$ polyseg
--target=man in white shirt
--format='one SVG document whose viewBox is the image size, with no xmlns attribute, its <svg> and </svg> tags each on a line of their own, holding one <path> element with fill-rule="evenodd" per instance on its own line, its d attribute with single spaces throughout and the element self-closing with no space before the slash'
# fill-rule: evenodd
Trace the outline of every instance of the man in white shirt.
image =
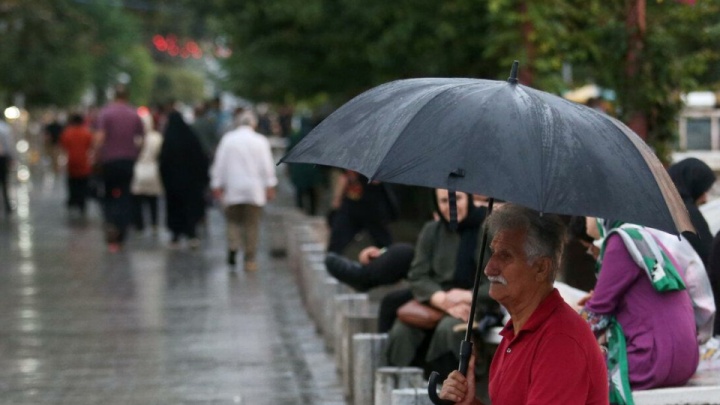
<svg viewBox="0 0 720 405">
<path fill-rule="evenodd" d="M 236 253 L 242 249 L 244 253 L 244 271 L 257 271 L 256 256 L 260 221 L 263 207 L 267 201 L 274 199 L 277 180 L 270 145 L 266 137 L 256 132 L 257 118 L 255 114 L 249 111 L 243 111 L 236 118 L 237 128 L 225 134 L 219 143 L 211 170 L 211 185 L 215 198 L 223 204 L 227 224 L 228 264 L 234 267 Z"/>
</svg>

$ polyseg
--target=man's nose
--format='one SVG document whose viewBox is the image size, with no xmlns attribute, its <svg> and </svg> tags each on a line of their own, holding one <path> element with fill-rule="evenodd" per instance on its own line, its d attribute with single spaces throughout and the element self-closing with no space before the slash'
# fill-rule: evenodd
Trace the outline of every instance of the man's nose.
<svg viewBox="0 0 720 405">
<path fill-rule="evenodd" d="M 497 267 L 492 259 L 490 259 L 487 264 L 484 270 L 484 274 L 487 276 L 495 276 L 499 274 L 499 272 L 497 269 Z"/>
</svg>

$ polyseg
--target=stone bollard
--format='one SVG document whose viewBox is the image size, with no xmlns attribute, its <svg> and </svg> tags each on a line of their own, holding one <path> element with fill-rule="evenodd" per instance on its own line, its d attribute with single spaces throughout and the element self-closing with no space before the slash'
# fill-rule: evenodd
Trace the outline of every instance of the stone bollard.
<svg viewBox="0 0 720 405">
<path fill-rule="evenodd" d="M 291 230 L 291 237 L 288 237 L 289 241 L 287 253 L 288 257 L 287 262 L 291 271 L 295 277 L 297 285 L 299 286 L 301 294 L 305 294 L 302 290 L 302 268 L 304 260 L 304 252 L 309 250 L 318 251 L 323 247 L 312 237 L 309 228 L 298 225 Z"/>
<path fill-rule="evenodd" d="M 381 367 L 385 366 L 384 352 L 387 345 L 388 334 L 355 334 L 353 337 L 353 353 L 352 357 L 353 373 L 353 399 L 352 403 L 355 405 L 374 405 L 375 381 L 375 372 Z"/>
<path fill-rule="evenodd" d="M 401 389 L 396 389 L 392 391 L 390 405 L 433 405 L 433 404 L 428 395 L 426 388 L 405 388 Z"/>
<path fill-rule="evenodd" d="M 394 389 L 407 388 L 413 388 L 426 387 L 427 385 L 424 379 L 422 369 L 415 367 L 380 367 L 375 374 L 375 383 L 374 404 L 379 405 L 387 405 L 391 404 L 392 398 L 392 392 Z"/>
<path fill-rule="evenodd" d="M 310 269 L 309 302 L 310 314 L 315 323 L 317 329 L 319 333 L 323 333 L 326 327 L 324 324 L 325 310 L 324 305 L 326 301 L 326 297 L 325 280 L 328 276 L 324 263 L 312 263 Z"/>
<path fill-rule="evenodd" d="M 335 322 L 338 305 L 335 301 L 336 296 L 351 294 L 352 292 L 349 287 L 339 282 L 332 277 L 326 277 L 324 281 L 326 294 L 324 296 L 324 308 L 325 320 L 324 318 L 325 327 L 323 330 L 323 336 L 327 349 L 331 352 L 335 352 L 335 344 L 338 333 Z"/>
<path fill-rule="evenodd" d="M 302 251 L 300 271 L 300 282 L 299 286 L 302 292 L 301 296 L 309 314 L 314 318 L 313 309 L 311 306 L 312 300 L 315 298 L 312 296 L 315 283 L 315 271 L 313 268 L 316 266 L 325 266 L 323 265 L 325 254 L 321 244 L 314 243 L 309 244 L 304 244 L 302 247 Z"/>
<path fill-rule="evenodd" d="M 353 383 L 354 379 L 353 370 L 353 338 L 356 334 L 369 333 L 374 333 L 376 330 L 377 320 L 377 316 L 366 311 L 370 308 L 362 308 L 359 313 L 350 313 L 343 317 L 341 347 L 342 354 L 341 359 L 341 374 L 344 392 L 347 398 L 351 400 L 354 396 L 353 389 Z"/>
<path fill-rule="evenodd" d="M 333 323 L 333 328 L 335 332 L 334 352 L 335 356 L 336 366 L 339 372 L 343 372 L 343 357 L 346 355 L 342 349 L 343 327 L 344 317 L 353 314 L 368 314 L 369 302 L 367 294 L 342 294 L 335 296 L 335 315 Z"/>
</svg>

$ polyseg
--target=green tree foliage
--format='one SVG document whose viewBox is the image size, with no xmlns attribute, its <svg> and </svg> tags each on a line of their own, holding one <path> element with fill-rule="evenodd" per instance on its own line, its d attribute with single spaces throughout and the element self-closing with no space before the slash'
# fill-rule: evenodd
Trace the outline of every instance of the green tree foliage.
<svg viewBox="0 0 720 405">
<path fill-rule="evenodd" d="M 83 84 L 90 80 L 90 73 L 87 67 L 91 62 L 89 55 L 85 52 L 89 45 L 87 38 L 77 37 L 77 33 L 87 28 L 87 23 L 79 13 L 75 12 L 68 1 L 59 0 L 55 2 L 47 1 L 34 2 L 12 1 L 1 1 L 0 6 L 0 86 L 6 97 L 22 92 L 30 103 L 67 103 L 78 98 L 84 89 Z M 72 21 L 72 24 L 58 23 L 61 21 Z M 77 41 L 67 41 L 74 37 Z"/>
<path fill-rule="evenodd" d="M 586 62 L 595 67 L 591 74 L 601 86 L 616 89 L 619 118 L 626 121 L 635 113 L 644 114 L 648 120 L 648 142 L 655 147 L 660 158 L 666 160 L 677 135 L 676 118 L 682 107 L 680 93 L 715 84 L 717 79 L 713 74 L 712 66 L 718 66 L 720 55 L 716 45 L 720 39 L 720 3 L 700 0 L 691 6 L 679 1 L 648 0 L 646 11 L 646 29 L 642 47 L 638 54 L 637 73 L 633 76 L 627 74 L 627 57 L 630 38 L 634 31 L 626 26 L 627 4 L 606 4 L 601 13 L 591 37 L 595 45 Z"/>
<path fill-rule="evenodd" d="M 199 103 L 205 98 L 204 85 L 205 85 L 203 76 L 195 70 L 185 67 L 162 65 L 158 67 L 157 73 L 154 77 L 151 97 L 150 101 L 155 104 L 165 104 L 171 102 L 179 101 L 191 104 Z"/>
<path fill-rule="evenodd" d="M 391 2 L 376 0 L 250 0 L 242 1 L 217 0 L 203 3 L 204 10 L 220 16 L 221 27 L 230 40 L 233 54 L 227 64 L 233 89 L 253 99 L 282 101 L 312 98 L 324 93 L 330 100 L 343 101 L 374 85 L 394 79 L 424 76 L 463 76 L 500 79 L 506 77 L 511 62 L 517 58 L 532 79 L 531 86 L 559 94 L 571 86 L 593 82 L 616 91 L 619 117 L 625 120 L 637 111 L 648 117 L 649 141 L 662 156 L 675 135 L 675 119 L 681 106 L 678 94 L 705 85 L 717 83 L 720 75 L 717 47 L 720 31 L 720 2 L 697 0 L 693 6 L 677 0 L 647 0 L 646 11 L 647 28 L 638 57 L 637 75 L 629 78 L 626 64 L 629 43 L 633 30 L 626 22 L 630 7 L 637 1 L 565 0 L 399 0 Z M 576 83 L 566 83 L 562 75 L 563 64 L 572 65 Z"/>
<path fill-rule="evenodd" d="M 120 73 L 130 74 L 132 91 L 141 94 L 148 94 L 148 75 L 152 74 L 148 52 L 136 47 L 139 41 L 137 21 L 114 1 L 50 0 L 25 1 L 21 0 L 0 0 L 0 92 L 8 103 L 10 97 L 16 94 L 24 94 L 28 106 L 49 105 L 67 106 L 78 102 L 81 95 L 93 84 L 100 96 L 106 87 L 116 82 Z"/>
<path fill-rule="evenodd" d="M 389 80 L 409 77 L 442 75 L 482 77 L 492 70 L 493 64 L 484 63 L 481 55 L 489 36 L 487 23 L 484 18 L 484 2 L 475 0 L 451 0 L 440 2 L 432 0 L 399 0 L 395 2 L 376 0 L 279 0 L 271 2 L 251 0 L 242 2 L 218 1 L 216 12 L 222 16 L 221 25 L 229 37 L 233 53 L 227 65 L 231 73 L 231 86 L 249 98 L 279 101 L 311 98 L 325 92 L 332 98 L 342 100 L 370 87 Z"/>
</svg>

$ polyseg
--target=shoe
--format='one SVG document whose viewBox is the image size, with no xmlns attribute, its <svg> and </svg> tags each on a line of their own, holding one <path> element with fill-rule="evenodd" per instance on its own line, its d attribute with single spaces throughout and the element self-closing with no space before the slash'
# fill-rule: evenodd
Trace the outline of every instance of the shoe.
<svg viewBox="0 0 720 405">
<path fill-rule="evenodd" d="M 339 281 L 350 286 L 357 291 L 364 292 L 371 288 L 369 282 L 367 273 L 360 263 L 349 259 L 333 252 L 328 252 L 325 259 L 325 264 L 328 272 Z"/>
<path fill-rule="evenodd" d="M 169 249 L 174 250 L 176 250 L 180 248 L 180 239 L 179 235 L 175 234 L 173 234 L 170 241 L 168 245 Z"/>
<path fill-rule="evenodd" d="M 236 264 L 236 251 L 234 250 L 228 250 L 227 260 L 227 264 L 231 266 L 235 266 Z"/>
<path fill-rule="evenodd" d="M 200 239 L 196 238 L 192 238 L 188 240 L 188 246 L 192 249 L 196 249 L 200 247 L 201 246 L 201 242 Z"/>
<path fill-rule="evenodd" d="M 244 262 L 244 270 L 247 272 L 256 272 L 258 269 L 257 263 L 254 261 L 248 261 Z"/>
</svg>

